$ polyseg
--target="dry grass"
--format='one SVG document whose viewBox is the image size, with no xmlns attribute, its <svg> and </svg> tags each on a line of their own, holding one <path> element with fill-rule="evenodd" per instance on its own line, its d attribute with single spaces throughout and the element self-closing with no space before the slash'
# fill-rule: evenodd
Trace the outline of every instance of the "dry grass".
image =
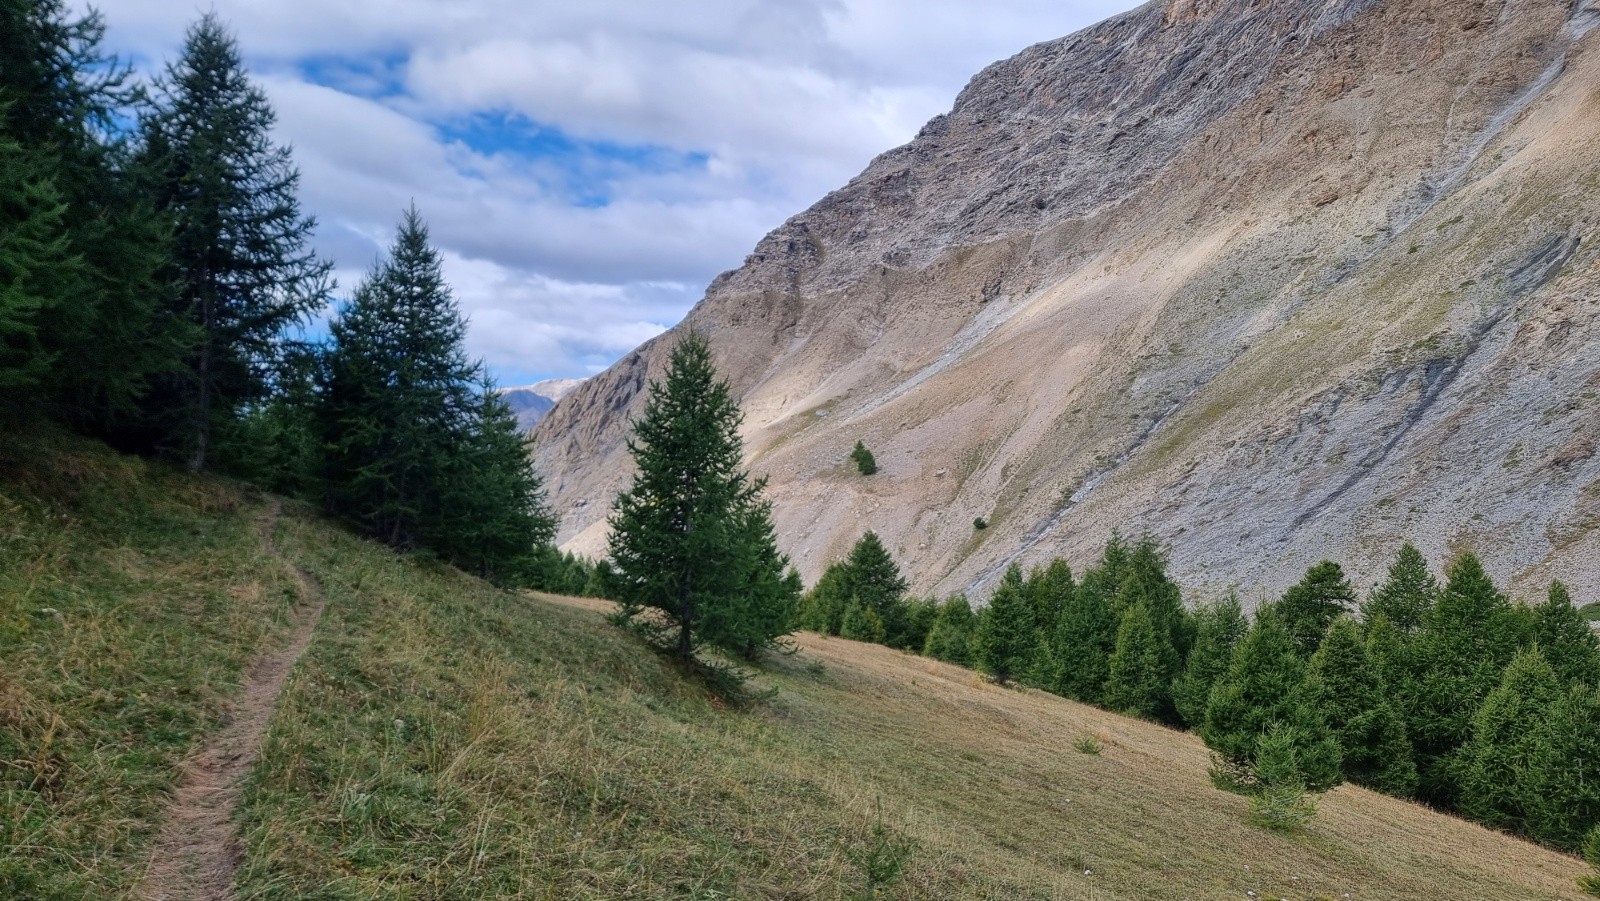
<svg viewBox="0 0 1600 901">
<path fill-rule="evenodd" d="M 1205 750 L 1192 737 L 1034 692 L 993 687 L 971 672 L 875 646 L 802 634 L 798 655 L 771 659 L 755 681 L 779 689 L 775 700 L 730 710 L 603 619 L 603 602 L 516 595 L 394 553 L 298 513 L 279 524 L 279 549 L 318 578 L 328 599 L 322 623 L 279 703 L 240 817 L 247 853 L 234 890 L 237 898 L 848 899 L 864 897 L 873 848 L 910 849 L 903 874 L 876 897 L 1026 899 L 1296 899 L 1577 899 L 1578 862 L 1445 816 L 1354 788 L 1333 791 L 1305 833 L 1289 838 L 1248 826 L 1245 800 L 1210 787 Z M 263 554 L 253 528 L 257 506 L 235 489 L 64 445 L 62 463 L 0 484 L 0 878 L 0 898 L 125 898 L 181 758 L 215 729 L 244 662 L 280 620 L 294 592 L 281 563 Z M 1098 756 L 1073 747 L 1087 737 L 1102 746 Z M 63 611 L 65 624 L 36 612 L 45 606 Z"/>
</svg>

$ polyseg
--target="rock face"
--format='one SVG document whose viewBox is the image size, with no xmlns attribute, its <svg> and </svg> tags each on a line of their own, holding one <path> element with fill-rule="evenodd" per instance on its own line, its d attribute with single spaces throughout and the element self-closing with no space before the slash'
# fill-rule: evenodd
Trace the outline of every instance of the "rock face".
<svg viewBox="0 0 1600 901">
<path fill-rule="evenodd" d="M 920 592 L 985 592 L 1009 562 L 1086 561 L 1114 528 L 1165 540 L 1178 578 L 1201 588 L 1276 592 L 1323 556 L 1342 560 L 1369 582 L 1406 537 L 1439 562 L 1463 548 L 1476 548 L 1494 574 L 1527 589 L 1558 575 L 1588 600 L 1600 593 L 1600 327 L 1600 0 L 1159 0 L 1064 39 L 1035 46 L 978 74 L 945 117 L 761 241 L 742 268 L 719 277 L 685 323 L 572 392 L 538 428 L 539 456 L 571 549 L 601 551 L 609 499 L 629 478 L 624 436 L 678 331 L 703 329 L 744 406 L 750 466 L 769 477 L 780 539 L 809 581 L 868 528 L 879 531 Z M 878 475 L 860 477 L 847 456 L 858 438 L 876 454 Z"/>
</svg>

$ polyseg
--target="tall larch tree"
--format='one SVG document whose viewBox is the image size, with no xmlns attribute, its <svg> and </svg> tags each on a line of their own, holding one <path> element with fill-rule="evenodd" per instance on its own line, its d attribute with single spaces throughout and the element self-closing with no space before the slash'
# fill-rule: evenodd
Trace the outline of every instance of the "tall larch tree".
<svg viewBox="0 0 1600 901">
<path fill-rule="evenodd" d="M 1438 600 L 1440 588 L 1421 552 L 1411 542 L 1404 542 L 1388 570 L 1385 582 L 1378 586 L 1361 606 L 1362 619 L 1371 622 L 1381 616 L 1402 633 L 1408 635 L 1417 632 Z"/>
<path fill-rule="evenodd" d="M 1525 833 L 1531 798 L 1529 779 L 1535 745 L 1547 714 L 1563 693 L 1558 677 L 1536 647 L 1520 652 L 1505 671 L 1499 685 L 1490 693 L 1472 719 L 1472 735 L 1460 754 L 1460 809 L 1464 814 L 1494 828 Z"/>
<path fill-rule="evenodd" d="M 627 444 L 637 468 L 631 486 L 617 497 L 610 518 L 610 556 L 615 573 L 614 587 L 625 616 L 635 618 L 646 609 L 660 610 L 670 625 L 660 636 L 666 649 L 681 659 L 690 659 L 704 639 L 720 640 L 730 633 L 722 610 L 736 604 L 753 579 L 755 544 L 747 538 L 754 517 L 763 516 L 762 483 L 753 481 L 742 467 L 741 413 L 726 382 L 717 376 L 708 340 L 690 332 L 673 348 L 665 378 L 651 383 L 646 409 Z M 711 634 L 700 634 L 707 621 L 714 625 Z M 789 629 L 772 618 L 773 629 Z M 738 644 L 744 645 L 749 637 L 741 632 Z M 782 570 L 770 576 L 782 581 Z"/>
<path fill-rule="evenodd" d="M 1116 589 L 1106 566 L 1098 565 L 1089 569 L 1060 613 L 1052 642 L 1055 670 L 1053 692 L 1093 705 L 1103 703 L 1111 656 L 1114 651 L 1120 622 L 1110 598 Z"/>
<path fill-rule="evenodd" d="M 1562 682 L 1600 686 L 1600 641 L 1573 604 L 1568 589 L 1563 583 L 1556 581 L 1551 584 L 1546 600 L 1534 609 L 1533 640 Z"/>
<path fill-rule="evenodd" d="M 1311 567 L 1300 582 L 1289 588 L 1274 608 L 1293 638 L 1302 657 L 1308 659 L 1314 654 L 1333 622 L 1340 616 L 1354 611 L 1355 593 L 1338 563 L 1325 560 Z"/>
<path fill-rule="evenodd" d="M 974 655 L 979 666 L 994 677 L 1000 684 L 1005 684 L 1020 673 L 1030 660 L 1036 633 L 1033 616 L 1033 606 L 1025 589 L 1024 580 L 1020 567 L 1014 562 L 1006 571 L 991 597 L 987 608 L 980 616 L 974 638 Z"/>
<path fill-rule="evenodd" d="M 1596 762 L 1600 760 L 1600 690 L 1587 685 L 1573 685 L 1552 705 L 1534 735 L 1525 772 L 1528 802 L 1527 834 L 1535 840 L 1568 851 L 1579 851 L 1586 836 L 1600 824 L 1600 779 L 1596 778 Z"/>
<path fill-rule="evenodd" d="M 1418 779 L 1413 753 L 1402 717 L 1389 700 L 1387 687 L 1379 670 L 1371 664 L 1361 627 L 1348 616 L 1336 620 L 1309 665 L 1308 695 L 1340 743 L 1344 777 L 1350 781 L 1402 797 L 1414 793 Z"/>
<path fill-rule="evenodd" d="M 1172 690 L 1174 704 L 1184 723 L 1191 727 L 1199 727 L 1203 722 L 1212 687 L 1227 671 L 1238 643 L 1248 631 L 1249 625 L 1236 594 L 1230 593 L 1222 599 L 1199 608 L 1195 614 L 1196 638 L 1183 672 L 1174 682 Z"/>
<path fill-rule="evenodd" d="M 286 332 L 326 303 L 331 265 L 318 259 L 308 244 L 316 222 L 301 213 L 297 192 L 299 177 L 288 148 L 272 142 L 275 115 L 264 93 L 249 78 L 232 35 L 214 14 L 206 14 L 189 29 L 181 55 L 157 82 L 155 109 L 141 124 L 146 165 L 153 171 L 158 206 L 172 221 L 172 279 L 178 287 L 176 314 L 198 331 L 184 375 L 171 384 L 164 402 L 176 433 L 172 437 L 192 470 L 208 466 L 216 437 L 229 426 L 242 407 L 267 396 Z"/>
<path fill-rule="evenodd" d="M 1112 709 L 1138 717 L 1152 719 L 1161 715 L 1170 700 L 1168 670 L 1163 660 L 1163 651 L 1170 646 L 1159 637 L 1142 600 L 1123 613 L 1109 667 L 1104 702 Z"/>
</svg>

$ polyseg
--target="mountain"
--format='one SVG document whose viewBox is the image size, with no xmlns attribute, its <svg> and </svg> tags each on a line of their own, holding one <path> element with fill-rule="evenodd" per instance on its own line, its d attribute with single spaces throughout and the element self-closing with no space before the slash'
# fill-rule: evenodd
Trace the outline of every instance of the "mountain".
<svg viewBox="0 0 1600 901">
<path fill-rule="evenodd" d="M 517 416 L 519 424 L 524 430 L 531 430 L 544 418 L 560 399 L 582 383 L 582 379 L 549 379 L 526 386 L 501 388 L 501 395 L 510 405 Z"/>
<path fill-rule="evenodd" d="M 1174 574 L 1197 587 L 1278 591 L 1320 558 L 1335 557 L 1371 581 L 1402 539 L 1411 538 L 1437 563 L 1465 546 L 1478 550 L 1495 576 L 1524 589 L 1558 574 L 1587 599 L 1600 591 L 1599 331 L 1600 275 L 1600 0 L 1160 0 L 988 67 L 917 137 L 763 239 L 741 268 L 718 277 L 685 322 L 579 387 L 536 430 L 540 462 L 572 550 L 602 549 L 606 508 L 629 474 L 623 439 L 677 333 L 704 330 L 745 409 L 749 464 L 770 479 L 780 540 L 809 580 L 868 528 L 883 536 L 921 592 L 985 591 L 1009 562 L 1084 561 L 1111 531 L 1149 532 L 1170 545 Z M 858 438 L 875 454 L 880 472 L 863 478 L 847 457 Z"/>
</svg>

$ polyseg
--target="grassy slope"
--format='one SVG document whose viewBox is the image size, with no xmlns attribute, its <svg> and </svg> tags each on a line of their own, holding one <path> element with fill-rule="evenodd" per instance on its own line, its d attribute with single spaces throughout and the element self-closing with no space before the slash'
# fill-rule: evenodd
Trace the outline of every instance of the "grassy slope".
<svg viewBox="0 0 1600 901">
<path fill-rule="evenodd" d="M 747 710 L 725 709 L 604 622 L 595 604 L 512 595 L 396 555 L 292 512 L 277 529 L 281 550 L 320 579 L 329 603 L 316 639 L 286 691 L 242 812 L 247 852 L 239 886 L 242 898 L 651 898 L 856 898 L 862 880 L 848 852 L 864 847 L 875 812 L 915 842 L 906 877 L 888 897 L 1240 899 L 1250 889 L 1267 898 L 1575 899 L 1576 861 L 1360 789 L 1337 789 L 1305 836 L 1284 839 L 1244 824 L 1244 802 L 1207 785 L 1205 752 L 1193 738 L 1039 694 L 989 687 L 969 672 L 873 646 L 802 636 L 802 654 L 776 661 L 760 681 L 780 688 L 776 699 Z M 245 654 L 281 618 L 290 594 L 282 561 L 263 555 L 256 529 L 262 505 L 223 483 L 197 482 L 58 440 L 49 466 L 0 485 L 0 736 L 6 752 L 0 824 L 26 816 L 26 842 L 8 825 L 0 847 L 0 876 L 35 875 L 38 895 L 116 897 L 126 891 L 176 756 L 212 726 Z M 1106 748 L 1096 757 L 1071 749 L 1079 735 L 1096 735 Z M 65 626 L 30 612 L 47 604 L 66 613 Z M 34 757 L 51 761 L 42 783 L 31 775 Z"/>
</svg>

